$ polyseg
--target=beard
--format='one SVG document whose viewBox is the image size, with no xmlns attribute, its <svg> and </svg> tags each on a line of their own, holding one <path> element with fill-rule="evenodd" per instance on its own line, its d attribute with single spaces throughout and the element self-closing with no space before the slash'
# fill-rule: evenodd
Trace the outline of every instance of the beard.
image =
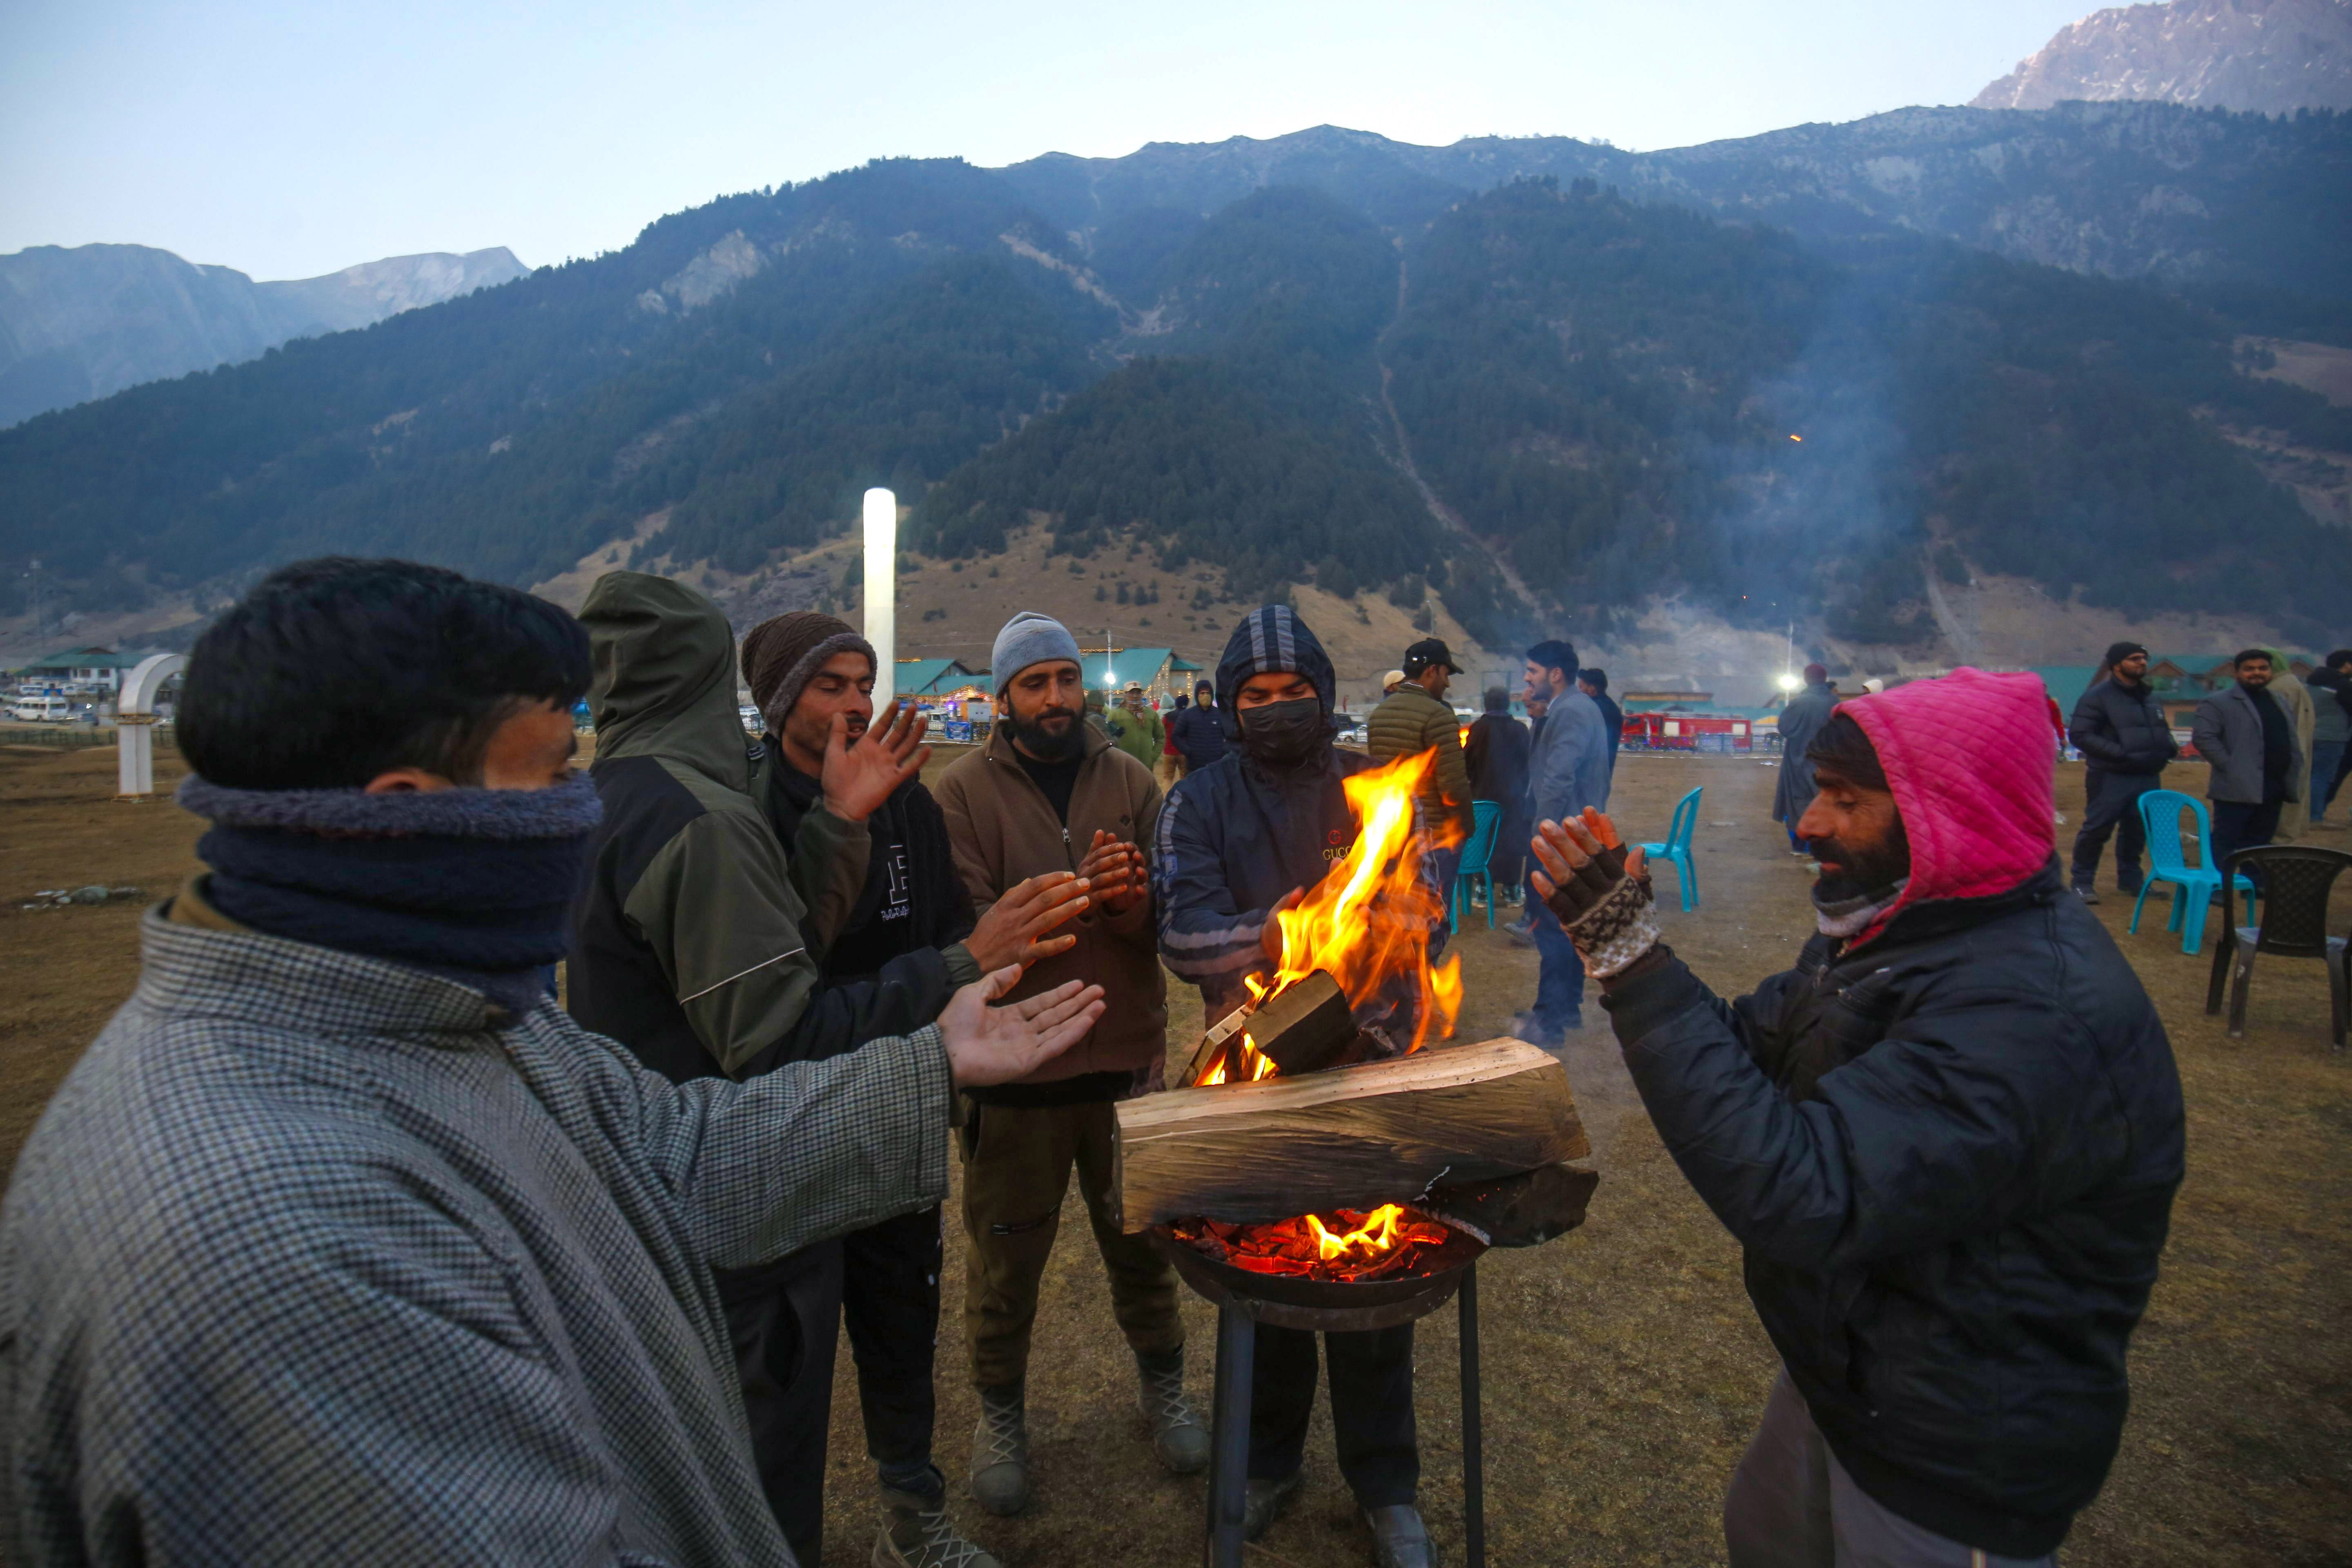
<svg viewBox="0 0 2352 1568">
<path fill-rule="evenodd" d="M 1068 762 L 1082 753 L 1086 743 L 1083 725 L 1076 712 L 1066 708 L 1045 708 L 1030 716 L 1008 709 L 1005 721 L 1018 747 L 1038 760 L 1050 763 Z"/>
<path fill-rule="evenodd" d="M 1808 840 L 1809 849 L 1823 867 L 1813 889 L 1816 901 L 1824 905 L 1880 895 L 1910 876 L 1911 862 L 1906 836 L 1898 820 L 1884 843 L 1866 847 L 1849 844 L 1831 837 Z"/>
</svg>

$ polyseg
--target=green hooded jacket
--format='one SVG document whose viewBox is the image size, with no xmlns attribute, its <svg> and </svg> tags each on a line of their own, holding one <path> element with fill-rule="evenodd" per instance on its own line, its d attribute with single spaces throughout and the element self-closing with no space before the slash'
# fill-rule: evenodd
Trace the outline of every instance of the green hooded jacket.
<svg viewBox="0 0 2352 1568">
<path fill-rule="evenodd" d="M 667 578 L 617 571 L 596 581 L 580 615 L 593 643 L 591 706 L 598 743 L 591 772 L 604 807 L 588 879 L 575 908 L 567 1004 L 582 1025 L 619 1040 L 653 1068 L 678 1080 L 721 1072 L 741 1078 L 787 1060 L 816 1059 L 931 1022 L 955 987 L 978 977 L 978 965 L 961 946 L 905 954 L 870 983 L 824 985 L 817 959 L 864 886 L 868 843 L 866 828 L 819 807 L 806 814 L 788 858 L 751 791 L 757 752 L 740 724 L 735 696 L 735 645 L 724 615 L 706 597 Z"/>
</svg>

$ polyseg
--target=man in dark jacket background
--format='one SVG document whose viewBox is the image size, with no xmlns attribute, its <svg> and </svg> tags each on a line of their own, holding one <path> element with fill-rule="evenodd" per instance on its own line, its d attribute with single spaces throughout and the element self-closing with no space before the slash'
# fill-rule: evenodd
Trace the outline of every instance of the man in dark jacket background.
<svg viewBox="0 0 2352 1568">
<path fill-rule="evenodd" d="M 1217 668 L 1218 709 L 1234 751 L 1175 785 L 1160 813 L 1152 865 L 1161 956 L 1170 971 L 1200 988 L 1207 1020 L 1219 1019 L 1247 997 L 1244 975 L 1270 972 L 1281 941 L 1273 912 L 1292 904 L 1345 857 L 1360 830 L 1345 795 L 1342 780 L 1375 765 L 1370 758 L 1333 745 L 1336 683 L 1331 662 L 1314 633 L 1286 605 L 1253 611 L 1230 639 Z M 1415 1502 L 1419 1471 L 1412 1395 L 1412 1326 L 1323 1335 L 1339 1467 L 1370 1523 L 1381 1568 L 1425 1568 L 1434 1561 Z M 1256 1334 L 1245 1533 L 1262 1535 L 1298 1488 L 1318 1372 L 1314 1333 L 1260 1323 Z"/>
<path fill-rule="evenodd" d="M 1209 680 L 1197 681 L 1191 706 L 1180 710 L 1168 722 L 1169 736 L 1181 756 L 1187 774 L 1200 770 L 1224 757 L 1228 744 L 1213 704 L 1213 687 Z"/>
<path fill-rule="evenodd" d="M 2140 795 L 2160 786 L 2164 767 L 2179 754 L 2166 718 L 2146 679 L 2149 655 L 2144 646 L 2126 641 L 2111 645 L 2102 663 L 2109 673 L 2084 690 L 2072 715 L 2068 738 L 2086 761 L 2086 813 L 2073 847 L 2070 881 L 2074 891 L 2088 902 L 2098 902 L 2094 886 L 2101 854 L 2110 836 L 2116 837 L 2117 887 L 2126 896 L 2141 891 L 2146 834 L 2137 805 Z"/>
<path fill-rule="evenodd" d="M 1622 742 L 1623 721 L 1622 707 L 1608 696 L 1608 677 L 1605 670 L 1598 668 L 1588 668 L 1580 671 L 1577 678 L 1579 689 L 1591 698 L 1601 713 L 1607 731 L 1608 760 L 1611 778 L 1613 785 L 1613 772 Z"/>
<path fill-rule="evenodd" d="M 2315 715 L 2312 746 L 2310 826 L 2331 829 L 2336 826 L 2326 821 L 2326 813 L 2342 784 L 2347 752 L 2352 751 L 2352 649 L 2333 650 L 2305 682 L 2315 700 Z"/>
<path fill-rule="evenodd" d="M 679 1083 L 711 1076 L 751 1078 L 784 1063 L 836 1057 L 880 1036 L 911 1034 L 938 1016 L 953 990 L 1006 964 L 1029 963 L 1068 944 L 1046 934 L 1084 890 L 1068 876 L 1034 885 L 997 921 L 945 948 L 914 948 L 880 963 L 871 979 L 828 984 L 819 956 L 847 923 L 867 881 L 870 816 L 920 770 L 922 723 L 906 714 L 851 746 L 847 713 L 835 714 L 819 757 L 820 798 L 802 816 L 791 856 L 752 791 L 761 750 L 745 737 L 735 701 L 736 647 L 725 616 L 707 597 L 667 578 L 618 571 L 597 580 L 580 613 L 590 639 L 597 752 L 591 772 L 604 811 L 590 845 L 591 871 L 573 910 L 567 1006 L 583 1026 L 620 1041 L 647 1067 Z M 719 1288 L 734 1341 L 761 1483 L 796 1555 L 814 1563 L 821 1552 L 825 1404 L 808 1405 L 816 1365 L 804 1350 L 824 1340 L 826 1383 L 839 1309 L 840 1254 L 826 1243 L 753 1268 L 719 1272 Z M 944 1528 L 944 1490 L 923 1497 L 902 1487 L 898 1506 L 928 1516 L 917 1532 Z"/>
<path fill-rule="evenodd" d="M 1772 819 L 1784 825 L 1792 855 L 1802 857 L 1807 853 L 1797 825 L 1815 792 L 1805 750 L 1833 712 L 1840 700 L 1822 664 L 1810 663 L 1802 671 L 1803 687 L 1785 702 L 1778 721 L 1781 750 Z"/>
<path fill-rule="evenodd" d="M 1531 820 L 1527 796 L 1531 741 L 1528 728 L 1509 712 L 1509 696 L 1502 687 L 1487 688 L 1483 696 L 1484 713 L 1471 723 L 1465 753 L 1473 799 L 1496 802 L 1502 810 L 1489 867 L 1496 899 L 1507 902 L 1520 887 Z"/>
<path fill-rule="evenodd" d="M 1539 826 L 1538 881 L 1600 982 L 1626 1063 L 1658 1131 L 1684 1174 L 1745 1248 L 1747 1289 L 1784 1365 L 1726 1499 L 1725 1527 L 1732 1568 L 2046 1563 L 2113 1463 L 2128 1401 L 2126 1349 L 2154 1282 L 2185 1154 L 2178 1070 L 2154 1005 L 2103 926 L 2064 890 L 2053 850 L 2053 738 L 2038 679 L 1962 671 L 1844 703 L 1811 745 L 1818 792 L 1799 820 L 1820 861 L 1817 934 L 1790 971 L 1728 1004 L 1715 995 L 1661 942 L 1639 850 L 1626 854 L 1606 818 Z"/>
</svg>

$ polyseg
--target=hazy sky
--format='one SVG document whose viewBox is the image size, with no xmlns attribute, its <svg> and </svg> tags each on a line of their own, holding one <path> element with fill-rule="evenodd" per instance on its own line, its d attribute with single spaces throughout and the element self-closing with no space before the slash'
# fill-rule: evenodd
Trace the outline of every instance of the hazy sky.
<svg viewBox="0 0 2352 1568">
<path fill-rule="evenodd" d="M 1085 6 L 858 0 L 825 5 L 404 0 L 402 5 L 241 0 L 201 5 L 114 0 L 0 0 L 0 254 L 35 244 L 146 243 L 267 278 L 308 276 L 387 255 L 506 245 L 533 266 L 623 246 L 652 218 L 724 193 L 811 177 L 884 154 L 947 155 L 998 165 L 1052 151 L 1117 156 L 1149 142 L 1265 137 L 1328 121 L 1430 144 L 1481 133 L 1566 133 L 1648 150 L 1969 98 L 2094 5 L 2090 1 L 1621 0 L 1617 3 L 1286 4 L 1281 0 Z"/>
</svg>

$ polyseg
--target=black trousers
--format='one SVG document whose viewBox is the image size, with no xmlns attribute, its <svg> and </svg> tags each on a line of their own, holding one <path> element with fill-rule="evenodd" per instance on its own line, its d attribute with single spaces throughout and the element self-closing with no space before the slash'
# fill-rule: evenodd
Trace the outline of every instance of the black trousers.
<svg viewBox="0 0 2352 1568">
<path fill-rule="evenodd" d="M 2141 795 L 2161 785 L 2160 774 L 2126 774 L 2093 770 L 2086 774 L 2088 806 L 2072 852 L 2071 881 L 2077 887 L 2092 887 L 2105 847 L 2111 836 L 2116 838 L 2117 886 L 2126 892 L 2137 892 L 2145 878 L 2142 864 L 2146 847 L 2146 830 L 2137 805 Z"/>
<path fill-rule="evenodd" d="M 940 1208 L 900 1216 L 755 1268 L 719 1271 L 718 1283 L 732 1335 L 756 1465 L 770 1505 L 799 1562 L 822 1561 L 823 1502 L 837 1328 L 845 1317 L 856 1366 L 868 1453 L 884 1468 L 900 1468 L 929 1462 L 935 1415 L 933 1373 L 942 1258 Z"/>
<path fill-rule="evenodd" d="M 2213 868 L 2218 871 L 2225 867 L 2229 856 L 2239 849 L 2269 845 L 2275 837 L 2283 802 L 2274 799 L 2259 805 L 2215 800 L 2209 802 L 2211 813 Z M 2259 889 L 2262 879 L 2258 872 L 2250 868 L 2245 872 Z"/>
<path fill-rule="evenodd" d="M 1385 1330 L 1323 1334 L 1323 1352 L 1330 1363 L 1330 1400 L 1339 1467 L 1360 1507 L 1370 1509 L 1413 1502 L 1417 1492 L 1419 1468 L 1413 1402 L 1412 1324 Z M 1319 1373 L 1315 1332 L 1258 1324 L 1255 1332 L 1249 1478 L 1259 1481 L 1288 1477 L 1301 1463 Z"/>
</svg>

